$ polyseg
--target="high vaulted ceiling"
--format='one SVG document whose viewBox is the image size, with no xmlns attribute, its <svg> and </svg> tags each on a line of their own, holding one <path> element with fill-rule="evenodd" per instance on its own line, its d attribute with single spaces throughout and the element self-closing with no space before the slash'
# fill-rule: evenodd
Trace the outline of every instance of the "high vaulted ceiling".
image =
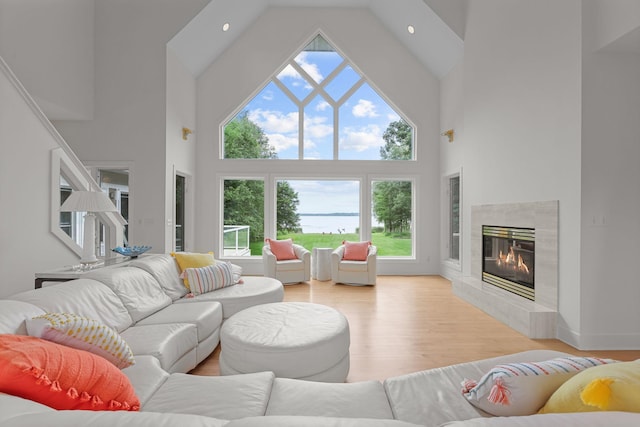
<svg viewBox="0 0 640 427">
<path fill-rule="evenodd" d="M 191 22 L 170 41 L 169 45 L 194 76 L 198 76 L 246 29 L 266 10 L 271 7 L 300 7 L 365 8 L 371 11 L 391 33 L 395 35 L 437 78 L 443 77 L 462 57 L 463 51 L 462 38 L 466 0 L 241 0 L 212 0 Z M 229 30 L 223 33 L 222 28 L 225 23 L 229 23 Z M 416 30 L 411 35 L 408 30 L 409 24 Z M 447 19 L 451 26 L 447 25 L 443 19 Z"/>
</svg>

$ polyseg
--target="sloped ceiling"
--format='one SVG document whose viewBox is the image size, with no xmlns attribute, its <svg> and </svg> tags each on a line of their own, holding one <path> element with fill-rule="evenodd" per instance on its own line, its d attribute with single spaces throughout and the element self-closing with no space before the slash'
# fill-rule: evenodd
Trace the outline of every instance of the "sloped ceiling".
<svg viewBox="0 0 640 427">
<path fill-rule="evenodd" d="M 327 7 L 368 8 L 390 32 L 394 34 L 420 61 L 435 77 L 442 78 L 463 56 L 463 42 L 460 34 L 463 30 L 460 23 L 465 21 L 459 14 L 464 13 L 466 0 L 447 0 L 447 4 L 440 0 L 241 0 L 212 0 L 192 21 L 170 41 L 169 46 L 195 77 L 199 76 L 225 49 L 269 7 Z M 432 3 L 442 16 L 454 22 L 455 31 L 426 3 Z M 415 33 L 411 34 L 406 30 L 410 24 L 415 28 Z M 222 28 L 225 23 L 229 23 L 230 29 L 223 33 Z"/>
</svg>

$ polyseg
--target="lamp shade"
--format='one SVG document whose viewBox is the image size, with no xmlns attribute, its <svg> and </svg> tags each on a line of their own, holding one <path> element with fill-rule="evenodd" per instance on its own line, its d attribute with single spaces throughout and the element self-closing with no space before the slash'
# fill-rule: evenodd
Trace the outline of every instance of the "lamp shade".
<svg viewBox="0 0 640 427">
<path fill-rule="evenodd" d="M 73 191 L 71 194 L 60 207 L 60 212 L 108 212 L 117 211 L 117 209 L 113 202 L 110 200 L 106 193 L 99 191 Z"/>
</svg>

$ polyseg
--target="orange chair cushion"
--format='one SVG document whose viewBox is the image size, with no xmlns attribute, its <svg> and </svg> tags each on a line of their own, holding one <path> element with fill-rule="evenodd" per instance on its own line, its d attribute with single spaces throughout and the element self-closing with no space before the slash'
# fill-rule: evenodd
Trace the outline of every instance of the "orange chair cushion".
<svg viewBox="0 0 640 427">
<path fill-rule="evenodd" d="M 355 242 L 343 241 L 345 248 L 343 258 L 343 260 L 356 261 L 364 261 L 367 259 L 369 247 L 372 243 L 370 241 L 360 242 Z"/>
<path fill-rule="evenodd" d="M 59 410 L 69 409 L 86 410 L 118 410 L 139 411 L 140 402 L 128 378 L 119 369 L 106 359 L 87 351 L 76 349 L 35 337 L 6 334 L 0 334 L 0 392 L 9 394 L 32 400 Z"/>
</svg>

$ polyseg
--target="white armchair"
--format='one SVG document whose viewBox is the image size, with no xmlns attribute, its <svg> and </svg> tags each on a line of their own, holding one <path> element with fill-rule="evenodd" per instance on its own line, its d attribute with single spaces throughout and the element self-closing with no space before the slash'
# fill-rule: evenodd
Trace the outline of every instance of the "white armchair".
<svg viewBox="0 0 640 427">
<path fill-rule="evenodd" d="M 262 252 L 264 268 L 264 276 L 275 278 L 284 284 L 291 284 L 308 281 L 310 280 L 311 258 L 311 252 L 301 245 L 293 244 L 293 250 L 297 259 L 283 260 L 278 260 L 272 250 L 268 243 L 263 248 Z"/>
<path fill-rule="evenodd" d="M 344 260 L 345 245 L 343 244 L 332 252 L 331 257 L 332 278 L 335 283 L 341 283 L 351 285 L 375 285 L 377 272 L 377 246 L 369 245 L 365 261 Z"/>
</svg>

